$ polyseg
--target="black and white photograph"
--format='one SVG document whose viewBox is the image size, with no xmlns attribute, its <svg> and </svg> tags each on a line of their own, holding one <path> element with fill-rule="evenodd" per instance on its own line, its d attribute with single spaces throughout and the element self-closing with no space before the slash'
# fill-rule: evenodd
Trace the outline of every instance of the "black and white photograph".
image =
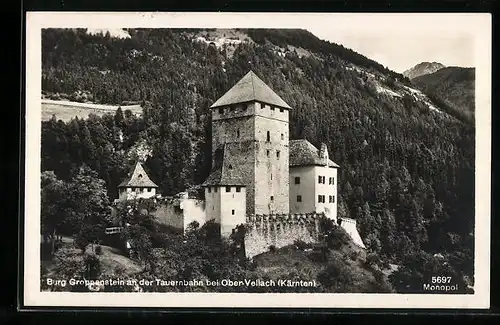
<svg viewBox="0 0 500 325">
<path fill-rule="evenodd" d="M 27 23 L 26 173 L 24 236 L 24 300 L 33 305 L 69 306 L 246 307 L 343 307 L 488 308 L 489 294 L 491 51 L 491 20 L 487 14 L 245 14 L 29 13 Z"/>
</svg>

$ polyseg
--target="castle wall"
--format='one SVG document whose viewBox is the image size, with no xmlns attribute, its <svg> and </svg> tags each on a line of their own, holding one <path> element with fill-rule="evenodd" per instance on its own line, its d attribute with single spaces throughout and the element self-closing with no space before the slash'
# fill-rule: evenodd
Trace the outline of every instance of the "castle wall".
<svg viewBox="0 0 500 325">
<path fill-rule="evenodd" d="M 218 186 L 211 186 L 205 188 L 206 212 L 206 221 L 214 220 L 215 222 L 220 223 L 221 207 L 221 199 L 220 192 L 222 188 Z"/>
<path fill-rule="evenodd" d="M 363 248 L 366 248 L 361 238 L 357 229 L 357 225 L 356 220 L 348 218 L 342 218 L 344 217 L 340 218 L 339 219 L 341 223 L 341 226 L 349 235 L 355 244 Z"/>
<path fill-rule="evenodd" d="M 255 143 L 252 139 L 251 141 L 243 141 L 231 143 L 225 146 L 224 155 L 224 167 L 226 174 L 234 176 L 233 178 L 239 180 L 240 184 L 227 184 L 230 185 L 245 185 L 245 194 L 246 192 L 245 202 L 250 202 L 246 206 L 246 213 L 248 214 L 253 213 L 255 192 Z"/>
<path fill-rule="evenodd" d="M 119 200 L 130 200 L 142 198 L 146 199 L 149 198 L 154 197 L 156 194 L 156 188 L 142 188 L 136 187 L 134 188 L 128 187 L 126 188 L 119 188 Z"/>
<path fill-rule="evenodd" d="M 226 187 L 221 187 L 219 192 L 221 205 L 220 206 L 220 217 L 221 235 L 225 236 L 230 235 L 235 227 L 240 224 L 244 224 L 246 220 L 246 191 L 245 187 L 238 187 L 241 192 L 237 192 L 237 186 L 228 186 Z"/>
<path fill-rule="evenodd" d="M 152 213 L 156 218 L 159 223 L 173 227 L 177 229 L 184 229 L 184 215 L 182 210 L 181 210 L 179 205 L 172 202 L 163 202 L 158 205 L 156 210 Z"/>
<path fill-rule="evenodd" d="M 157 209 L 151 213 L 157 218 L 158 223 L 170 226 L 174 228 L 185 230 L 191 222 L 196 221 L 202 226 L 206 221 L 205 201 L 183 197 L 179 199 L 163 199 L 163 201 L 159 203 Z"/>
<path fill-rule="evenodd" d="M 180 207 L 183 212 L 183 226 L 185 230 L 192 221 L 197 221 L 200 226 L 206 222 L 206 205 L 204 200 L 190 199 L 185 199 L 180 201 Z"/>
<path fill-rule="evenodd" d="M 288 122 L 282 118 L 282 120 L 268 117 L 259 116 L 255 116 L 255 136 L 256 142 L 255 155 L 256 159 L 255 164 L 255 199 L 254 197 L 255 210 L 249 213 L 262 214 L 274 214 L 289 213 L 289 149 Z M 281 114 L 285 116 L 286 108 L 279 114 L 279 108 L 275 108 L 276 115 Z M 259 107 L 255 109 L 259 112 Z"/>
<path fill-rule="evenodd" d="M 223 145 L 224 143 L 235 142 L 254 141 L 254 117 L 244 115 L 239 117 L 235 116 L 229 118 L 214 120 L 212 122 L 212 160 L 215 156 L 215 150 Z"/>
<path fill-rule="evenodd" d="M 269 247 L 272 245 L 278 248 L 293 244 L 297 240 L 301 240 L 307 243 L 313 243 L 318 240 L 319 226 L 319 219 L 321 215 L 317 214 L 285 214 L 281 215 L 258 215 L 247 217 L 247 230 L 245 238 L 245 255 L 250 258 L 256 255 L 269 251 Z"/>
<path fill-rule="evenodd" d="M 327 217 L 334 220 L 337 220 L 337 200 L 338 202 L 337 193 L 337 170 L 338 169 L 324 166 L 315 166 L 315 181 L 314 179 L 315 187 L 315 197 L 313 202 L 315 202 L 315 212 L 319 213 L 324 212 Z M 319 202 L 318 196 L 320 195 L 324 196 L 324 202 Z M 324 183 L 319 183 L 318 178 L 320 176 L 324 177 Z M 333 178 L 334 183 L 330 185 L 330 179 Z M 332 202 L 330 197 L 334 198 Z"/>
<path fill-rule="evenodd" d="M 289 110 L 285 108 L 282 108 L 273 106 L 263 103 L 255 103 L 255 115 L 281 121 L 286 122 L 288 123 L 289 119 Z"/>
<path fill-rule="evenodd" d="M 290 168 L 290 177 L 289 181 L 290 191 L 289 201 L 290 209 L 290 213 L 308 213 L 316 211 L 315 203 L 316 201 L 316 175 L 315 166 L 298 166 Z M 299 176 L 299 184 L 295 184 L 295 178 Z M 300 196 L 301 202 L 298 202 L 298 196 Z"/>
</svg>

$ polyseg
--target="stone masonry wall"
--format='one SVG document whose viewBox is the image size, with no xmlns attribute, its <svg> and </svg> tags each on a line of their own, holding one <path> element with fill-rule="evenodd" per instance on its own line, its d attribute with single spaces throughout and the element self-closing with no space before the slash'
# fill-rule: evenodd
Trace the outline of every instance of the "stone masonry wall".
<svg viewBox="0 0 500 325">
<path fill-rule="evenodd" d="M 250 258 L 254 256 L 268 251 L 270 246 L 272 245 L 278 248 L 292 244 L 297 240 L 301 240 L 307 243 L 312 243 L 317 242 L 319 231 L 319 219 L 323 214 L 310 213 L 312 214 L 291 214 L 261 215 L 247 216 L 247 230 L 245 238 L 245 255 Z"/>
</svg>

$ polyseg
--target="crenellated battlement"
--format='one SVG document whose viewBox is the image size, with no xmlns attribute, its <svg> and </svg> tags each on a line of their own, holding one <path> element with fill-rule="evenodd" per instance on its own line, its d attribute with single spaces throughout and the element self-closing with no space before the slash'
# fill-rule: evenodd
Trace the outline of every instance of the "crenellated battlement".
<svg viewBox="0 0 500 325">
<path fill-rule="evenodd" d="M 261 223 L 265 222 L 270 223 L 313 223 L 326 215 L 323 213 L 292 213 L 288 214 L 266 214 L 246 215 L 246 224 Z"/>
<path fill-rule="evenodd" d="M 342 217 L 339 218 L 339 219 L 341 223 L 348 223 L 356 225 L 357 223 L 355 219 L 348 218 Z"/>
<path fill-rule="evenodd" d="M 246 224 L 247 230 L 245 240 L 245 248 L 247 257 L 252 257 L 261 253 L 268 251 L 271 245 L 277 248 L 292 244 L 297 240 L 303 241 L 309 243 L 317 242 L 319 233 L 319 220 L 326 215 L 322 213 L 308 213 L 298 214 L 265 214 L 247 215 L 246 220 Z"/>
</svg>

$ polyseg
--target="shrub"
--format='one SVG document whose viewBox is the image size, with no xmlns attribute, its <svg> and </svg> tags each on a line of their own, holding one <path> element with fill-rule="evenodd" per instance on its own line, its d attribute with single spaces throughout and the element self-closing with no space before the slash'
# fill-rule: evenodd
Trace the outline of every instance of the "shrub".
<svg viewBox="0 0 500 325">
<path fill-rule="evenodd" d="M 371 267 L 373 266 L 377 266 L 381 264 L 381 260 L 379 256 L 377 254 L 373 253 L 369 253 L 366 258 L 366 264 Z"/>
<path fill-rule="evenodd" d="M 78 248 L 82 250 L 82 254 L 84 253 L 87 246 L 90 242 L 89 241 L 86 237 L 81 234 L 77 235 L 74 241 L 74 243 L 76 246 Z"/>
<path fill-rule="evenodd" d="M 318 274 L 317 278 L 320 283 L 331 292 L 352 292 L 351 290 L 354 283 L 354 279 L 351 271 L 343 261 L 333 260 L 323 271 Z"/>
<path fill-rule="evenodd" d="M 102 255 L 102 246 L 98 245 L 95 247 L 95 253 L 98 255 Z"/>
<path fill-rule="evenodd" d="M 354 261 L 356 261 L 359 256 L 359 252 L 355 251 L 354 251 L 350 253 L 350 259 Z"/>
<path fill-rule="evenodd" d="M 336 226 L 331 229 L 327 235 L 326 240 L 326 242 L 329 248 L 337 250 L 341 248 L 342 246 L 346 245 L 350 242 L 350 238 L 348 234 L 346 233 L 344 229 L 338 226 Z"/>
<path fill-rule="evenodd" d="M 101 267 L 99 258 L 96 255 L 90 254 L 86 256 L 84 260 L 85 268 L 84 274 L 85 278 L 90 279 L 96 279 L 101 273 Z"/>
<path fill-rule="evenodd" d="M 307 243 L 302 240 L 298 240 L 300 239 L 294 241 L 294 246 L 299 250 L 304 250 L 312 247 L 313 246 L 309 243 Z"/>
<path fill-rule="evenodd" d="M 276 252 L 277 249 L 275 245 L 270 245 L 269 248 L 269 252 L 273 252 L 272 253 Z"/>
</svg>

